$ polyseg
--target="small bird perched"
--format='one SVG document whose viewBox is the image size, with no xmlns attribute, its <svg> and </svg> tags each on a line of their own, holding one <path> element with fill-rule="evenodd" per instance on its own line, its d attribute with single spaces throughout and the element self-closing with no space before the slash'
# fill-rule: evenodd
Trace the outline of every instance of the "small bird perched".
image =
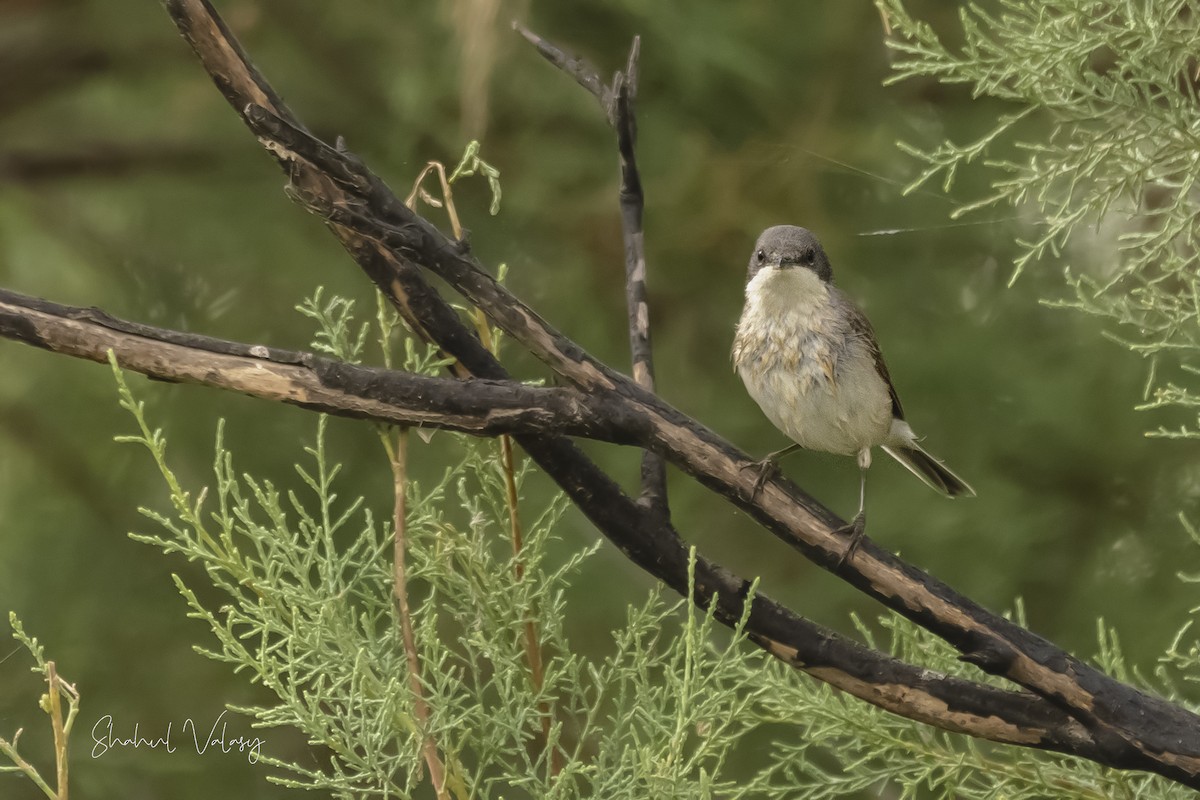
<svg viewBox="0 0 1200 800">
<path fill-rule="evenodd" d="M 865 483 L 872 447 L 879 446 L 929 486 L 951 497 L 975 494 L 971 487 L 918 445 L 917 438 L 907 422 L 869 321 L 848 296 L 833 284 L 830 262 L 816 237 L 805 228 L 784 225 L 767 228 L 758 239 L 748 265 L 745 306 L 738 324 L 732 352 L 733 364 L 749 393 L 772 423 L 796 443 L 757 462 L 760 473 L 756 491 L 776 468 L 778 459 L 800 447 L 856 457 L 860 470 L 860 506 L 852 523 L 842 530 L 852 536 L 842 562 L 851 557 L 865 532 Z"/>
</svg>

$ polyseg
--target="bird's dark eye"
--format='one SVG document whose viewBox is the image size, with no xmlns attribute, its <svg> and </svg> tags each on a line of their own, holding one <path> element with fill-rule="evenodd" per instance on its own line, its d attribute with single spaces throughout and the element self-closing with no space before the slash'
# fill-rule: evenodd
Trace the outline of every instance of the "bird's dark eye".
<svg viewBox="0 0 1200 800">
<path fill-rule="evenodd" d="M 804 251 L 801 257 L 802 263 L 806 265 L 812 265 L 815 260 L 815 251 L 811 248 Z"/>
<path fill-rule="evenodd" d="M 756 254 L 756 261 L 760 264 L 764 263 L 766 259 L 766 255 L 765 250 L 759 249 Z"/>
</svg>

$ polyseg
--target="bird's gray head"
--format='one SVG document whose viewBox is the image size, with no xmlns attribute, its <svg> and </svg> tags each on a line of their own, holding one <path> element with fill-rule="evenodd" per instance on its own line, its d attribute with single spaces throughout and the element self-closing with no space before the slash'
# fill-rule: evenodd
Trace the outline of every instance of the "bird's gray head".
<svg viewBox="0 0 1200 800">
<path fill-rule="evenodd" d="M 812 270 L 822 281 L 829 281 L 832 276 L 832 270 L 827 256 L 814 234 L 805 228 L 788 225 L 768 227 L 760 236 L 751 255 L 748 267 L 747 281 L 751 280 L 764 268 L 790 269 L 797 268 Z"/>
</svg>

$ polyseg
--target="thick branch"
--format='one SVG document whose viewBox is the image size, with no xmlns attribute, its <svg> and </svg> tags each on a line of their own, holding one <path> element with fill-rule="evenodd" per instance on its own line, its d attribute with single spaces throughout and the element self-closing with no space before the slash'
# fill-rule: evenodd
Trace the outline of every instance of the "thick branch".
<svg viewBox="0 0 1200 800">
<path fill-rule="evenodd" d="M 462 381 L 354 365 L 309 354 L 234 342 L 123 321 L 96 309 L 65 306 L 0 289 L 0 335 L 59 353 L 104 363 L 111 348 L 121 366 L 160 380 L 201 384 L 332 414 L 400 425 L 437 428 L 490 437 L 508 433 L 558 433 L 629 444 L 636 439 L 618 420 L 611 405 L 568 389 L 533 387 L 511 381 L 470 380 Z"/>
</svg>

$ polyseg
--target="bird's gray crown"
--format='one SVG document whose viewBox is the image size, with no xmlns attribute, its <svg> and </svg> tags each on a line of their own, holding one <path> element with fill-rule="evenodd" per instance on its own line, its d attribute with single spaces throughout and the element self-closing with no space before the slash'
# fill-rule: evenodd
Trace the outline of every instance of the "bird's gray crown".
<svg viewBox="0 0 1200 800">
<path fill-rule="evenodd" d="M 747 281 L 752 280 L 763 267 L 775 267 L 783 269 L 796 268 L 810 269 L 826 282 L 832 278 L 831 265 L 820 243 L 812 232 L 802 227 L 787 225 L 779 225 L 768 228 L 759 236 L 748 265 Z"/>
</svg>

